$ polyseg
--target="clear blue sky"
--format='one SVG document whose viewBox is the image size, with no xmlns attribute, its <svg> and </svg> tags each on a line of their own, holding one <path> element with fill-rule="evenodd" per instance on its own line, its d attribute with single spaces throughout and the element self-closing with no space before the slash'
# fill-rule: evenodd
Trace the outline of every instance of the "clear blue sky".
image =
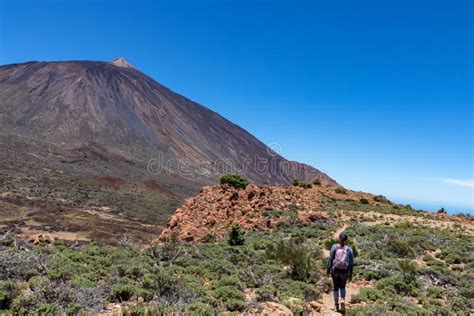
<svg viewBox="0 0 474 316">
<path fill-rule="evenodd" d="M 279 142 L 284 157 L 309 163 L 326 172 L 346 187 L 387 195 L 396 201 L 433 209 L 443 206 L 452 211 L 474 211 L 473 156 L 473 26 L 474 4 L 470 0 L 330 1 L 162 1 L 0 1 L 0 64 L 39 60 L 110 60 L 121 55 L 144 72 L 174 90 L 218 112 L 246 129 L 266 143 Z"/>
</svg>

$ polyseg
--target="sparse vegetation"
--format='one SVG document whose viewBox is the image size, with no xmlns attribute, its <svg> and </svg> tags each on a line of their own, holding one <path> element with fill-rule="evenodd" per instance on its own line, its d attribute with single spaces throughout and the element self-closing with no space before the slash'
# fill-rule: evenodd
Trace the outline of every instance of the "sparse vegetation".
<svg viewBox="0 0 474 316">
<path fill-rule="evenodd" d="M 334 242 L 334 233 L 345 223 L 355 257 L 354 282 L 369 280 L 373 283 L 352 297 L 351 303 L 366 303 L 356 307 L 350 306 L 347 315 L 364 315 L 377 314 L 464 315 L 474 308 L 472 301 L 473 275 L 473 238 L 462 231 L 462 226 L 426 227 L 421 223 L 437 216 L 382 202 L 349 195 L 334 198 L 334 188 L 330 188 L 332 196 L 323 196 L 322 206 L 328 218 L 317 218 L 305 224 L 297 220 L 306 207 L 294 199 L 295 193 L 304 193 L 300 188 L 292 188 L 293 192 L 284 192 L 283 202 L 287 204 L 280 209 L 262 208 L 261 213 L 268 220 L 278 222 L 271 231 L 245 231 L 240 225 L 232 225 L 218 233 L 214 230 L 203 237 L 201 244 L 182 241 L 174 233 L 157 243 L 143 249 L 122 234 L 116 246 L 87 242 L 80 243 L 42 240 L 36 247 L 4 231 L 0 232 L 0 314 L 28 315 L 61 314 L 95 314 L 110 303 L 123 304 L 122 314 L 131 315 L 149 315 L 179 313 L 202 315 L 215 315 L 224 312 L 248 312 L 263 302 L 272 301 L 285 305 L 297 314 L 308 309 L 308 302 L 320 299 L 326 289 L 327 281 L 322 274 L 326 260 L 321 249 L 328 250 Z M 398 220 L 389 219 L 394 215 L 400 215 Z M 420 218 L 419 222 L 411 222 L 412 218 Z"/>
</svg>

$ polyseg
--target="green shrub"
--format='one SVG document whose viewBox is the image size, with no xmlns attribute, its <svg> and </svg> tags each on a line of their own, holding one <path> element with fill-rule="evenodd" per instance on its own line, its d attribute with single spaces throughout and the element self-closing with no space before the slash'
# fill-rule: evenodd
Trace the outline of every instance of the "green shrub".
<svg viewBox="0 0 474 316">
<path fill-rule="evenodd" d="M 245 295 L 241 290 L 234 286 L 223 286 L 216 288 L 213 292 L 216 299 L 220 301 L 225 309 L 232 311 L 241 310 L 246 306 L 245 301 Z"/>
<path fill-rule="evenodd" d="M 217 281 L 213 287 L 215 288 L 227 286 L 231 286 L 236 288 L 240 290 L 243 290 L 244 287 L 240 280 L 237 276 L 233 275 L 229 276 L 223 276 Z"/>
<path fill-rule="evenodd" d="M 126 316 L 145 316 L 164 315 L 173 314 L 173 308 L 161 306 L 151 305 L 147 305 L 145 306 L 141 304 L 137 304 L 139 305 L 133 305 L 123 306 L 120 314 Z"/>
<path fill-rule="evenodd" d="M 37 304 L 36 299 L 34 296 L 29 295 L 27 296 L 19 296 L 13 300 L 10 310 L 14 315 L 30 315 L 32 312 L 35 305 Z"/>
<path fill-rule="evenodd" d="M 264 301 L 273 301 L 275 298 L 277 294 L 277 290 L 274 285 L 270 284 L 266 284 L 264 285 L 258 289 L 257 294 L 257 300 L 261 302 Z"/>
<path fill-rule="evenodd" d="M 461 258 L 458 254 L 454 253 L 449 253 L 444 259 L 446 263 L 451 264 L 460 264 L 461 262 Z"/>
<path fill-rule="evenodd" d="M 352 250 L 353 254 L 353 257 L 356 258 L 359 256 L 359 250 L 358 246 L 354 243 L 349 243 L 348 246 L 350 246 Z"/>
<path fill-rule="evenodd" d="M 326 250 L 331 250 L 331 248 L 334 244 L 338 244 L 339 242 L 339 240 L 338 239 L 334 239 L 330 238 L 332 239 L 326 239 L 324 242 L 324 246 Z"/>
<path fill-rule="evenodd" d="M 408 259 L 403 259 L 398 261 L 398 266 L 402 272 L 402 273 L 407 274 L 414 273 L 416 270 L 417 268 L 416 263 Z"/>
<path fill-rule="evenodd" d="M 347 190 L 345 188 L 339 187 L 335 189 L 335 192 L 339 194 L 346 194 L 347 192 Z"/>
<path fill-rule="evenodd" d="M 86 288 L 94 288 L 96 285 L 96 283 L 83 275 L 77 275 L 73 277 L 72 276 L 70 283 L 71 285 L 80 286 Z"/>
<path fill-rule="evenodd" d="M 387 243 L 387 247 L 389 251 L 396 255 L 403 257 L 412 257 L 414 253 L 413 250 L 408 243 L 404 241 L 399 239 L 398 237 L 392 236 L 392 237 Z"/>
<path fill-rule="evenodd" d="M 362 204 L 369 204 L 369 203 L 368 199 L 364 198 L 361 198 L 360 201 Z"/>
<path fill-rule="evenodd" d="M 371 288 L 361 288 L 358 294 L 352 296 L 350 302 L 354 304 L 357 304 L 363 302 L 368 303 L 376 301 L 383 298 L 385 296 L 383 292 L 379 290 Z"/>
<path fill-rule="evenodd" d="M 280 302 L 288 299 L 292 299 L 296 298 L 302 301 L 310 301 L 317 300 L 321 298 L 321 294 L 318 290 L 313 284 L 309 284 L 301 281 L 293 280 L 287 280 L 284 279 L 275 284 L 275 286 L 278 289 Z"/>
<path fill-rule="evenodd" d="M 226 174 L 220 178 L 220 183 L 223 184 L 227 184 L 237 189 L 245 189 L 246 187 L 250 182 L 241 176 L 236 174 Z"/>
<path fill-rule="evenodd" d="M 52 304 L 44 302 L 40 302 L 34 312 L 35 315 L 57 315 L 58 313 L 58 307 L 56 304 Z"/>
<path fill-rule="evenodd" d="M 378 195 L 373 198 L 374 200 L 374 201 L 382 203 L 387 203 L 387 204 L 391 203 L 385 196 L 381 195 Z"/>
<path fill-rule="evenodd" d="M 439 214 L 446 214 L 447 213 L 444 207 L 443 207 L 436 212 Z"/>
<path fill-rule="evenodd" d="M 134 291 L 138 299 L 138 297 L 144 298 L 142 299 L 147 302 L 152 300 L 154 295 L 153 296 L 153 292 L 149 290 L 141 288 L 136 288 L 135 291 Z"/>
<path fill-rule="evenodd" d="M 19 295 L 19 290 L 17 289 L 12 281 L 0 281 L 0 310 L 2 310 L 9 309 L 11 304 L 15 298 Z"/>
<path fill-rule="evenodd" d="M 436 287 L 431 287 L 429 288 L 428 289 L 428 296 L 435 298 L 439 298 L 438 299 L 442 298 L 442 295 L 444 291 L 442 288 Z"/>
<path fill-rule="evenodd" d="M 112 293 L 114 298 L 120 302 L 127 301 L 135 294 L 135 288 L 133 285 L 127 284 L 115 284 L 111 286 Z"/>
<path fill-rule="evenodd" d="M 293 179 L 292 184 L 294 186 L 299 186 L 299 182 L 300 184 L 299 180 L 295 179 Z"/>
<path fill-rule="evenodd" d="M 31 268 L 24 271 L 23 271 L 21 275 L 23 279 L 27 281 L 33 277 L 38 276 L 40 275 L 39 270 L 38 272 L 37 268 Z"/>
<path fill-rule="evenodd" d="M 244 245 L 245 241 L 245 230 L 239 225 L 235 224 L 230 227 L 228 234 L 228 243 L 231 247 L 232 246 Z"/>
<path fill-rule="evenodd" d="M 211 233 L 206 234 L 202 239 L 202 242 L 207 243 L 213 243 L 217 241 L 215 240 L 217 240 L 215 235 Z"/>
<path fill-rule="evenodd" d="M 211 306 L 208 304 L 201 302 L 195 302 L 187 306 L 186 311 L 186 315 L 207 316 L 213 316 L 218 315 L 217 311 Z"/>
<path fill-rule="evenodd" d="M 403 296 L 412 296 L 417 297 L 419 294 L 419 284 L 417 280 L 414 276 L 409 276 L 403 277 L 399 274 L 395 274 L 390 277 L 379 280 L 376 286 L 376 288 L 380 290 L 385 291 Z"/>
<path fill-rule="evenodd" d="M 309 189 L 312 188 L 312 184 L 303 182 L 301 182 L 300 181 L 299 186 L 305 189 Z"/>
<path fill-rule="evenodd" d="M 321 183 L 320 179 L 316 179 L 311 183 L 314 185 L 321 185 Z"/>
<path fill-rule="evenodd" d="M 281 240 L 277 243 L 276 247 L 268 249 L 268 256 L 273 259 L 277 260 L 286 265 L 289 265 L 291 269 L 291 275 L 293 279 L 303 281 L 308 280 L 311 275 L 317 275 L 317 271 L 315 265 L 312 261 L 312 259 L 318 260 L 321 255 L 320 251 L 316 254 L 312 253 L 308 246 L 304 245 L 300 240 L 290 239 L 292 240 Z"/>
</svg>

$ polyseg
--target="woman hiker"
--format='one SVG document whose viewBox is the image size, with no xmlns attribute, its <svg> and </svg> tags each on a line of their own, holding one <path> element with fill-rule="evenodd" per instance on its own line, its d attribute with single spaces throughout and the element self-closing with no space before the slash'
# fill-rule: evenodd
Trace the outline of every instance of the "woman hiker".
<svg viewBox="0 0 474 316">
<path fill-rule="evenodd" d="M 339 243 L 335 244 L 331 247 L 330 255 L 328 259 L 327 270 L 327 275 L 332 277 L 334 289 L 333 295 L 334 295 L 335 306 L 337 311 L 345 312 L 346 283 L 352 279 L 353 263 L 353 252 L 351 247 L 347 246 L 348 237 L 347 233 L 344 231 L 339 234 Z M 339 290 L 341 298 L 340 305 L 339 307 Z"/>
</svg>

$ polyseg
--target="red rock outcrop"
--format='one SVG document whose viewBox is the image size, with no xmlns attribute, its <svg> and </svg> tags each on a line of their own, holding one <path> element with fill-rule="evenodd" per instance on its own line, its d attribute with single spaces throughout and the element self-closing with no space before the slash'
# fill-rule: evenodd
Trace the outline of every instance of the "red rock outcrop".
<svg viewBox="0 0 474 316">
<path fill-rule="evenodd" d="M 205 186 L 197 196 L 186 199 L 182 206 L 176 210 L 175 214 L 171 217 L 161 235 L 162 238 L 176 233 L 180 239 L 190 241 L 199 241 L 208 234 L 212 234 L 218 238 L 222 238 L 230 225 L 237 224 L 250 231 L 274 231 L 281 222 L 292 221 L 303 224 L 309 224 L 318 220 L 325 219 L 326 215 L 321 208 L 321 202 L 337 195 L 333 185 L 314 186 L 308 189 L 295 186 L 276 186 L 251 184 L 241 191 L 226 185 Z M 366 198 L 372 196 L 365 193 L 349 191 L 342 197 L 355 199 Z"/>
</svg>

